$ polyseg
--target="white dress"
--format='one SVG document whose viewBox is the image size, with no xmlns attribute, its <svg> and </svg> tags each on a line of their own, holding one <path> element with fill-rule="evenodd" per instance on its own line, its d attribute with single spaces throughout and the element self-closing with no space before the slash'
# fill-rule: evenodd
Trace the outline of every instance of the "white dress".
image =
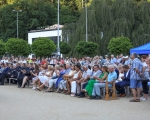
<svg viewBox="0 0 150 120">
<path fill-rule="evenodd" d="M 71 93 L 76 93 L 77 86 L 76 81 L 72 81 L 71 84 Z M 73 77 L 74 79 L 77 78 L 80 71 L 76 73 L 75 73 Z"/>
<path fill-rule="evenodd" d="M 122 77 L 124 76 L 124 73 L 119 73 L 119 76 L 117 81 L 116 79 L 116 83 L 122 81 Z"/>
<path fill-rule="evenodd" d="M 40 71 L 42 72 L 39 72 L 38 76 L 37 76 L 33 78 L 32 77 L 32 81 L 33 81 L 37 80 L 39 76 L 43 76 L 44 71 Z"/>
<path fill-rule="evenodd" d="M 42 76 L 38 76 L 38 77 L 42 84 L 43 83 L 44 83 L 49 80 L 49 77 L 45 76 L 50 74 L 50 71 L 46 72 L 46 75 Z"/>
</svg>

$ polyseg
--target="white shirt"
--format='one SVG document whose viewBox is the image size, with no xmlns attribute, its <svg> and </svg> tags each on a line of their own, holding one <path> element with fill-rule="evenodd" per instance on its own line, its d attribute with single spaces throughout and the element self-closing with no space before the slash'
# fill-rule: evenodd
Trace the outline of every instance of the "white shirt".
<svg viewBox="0 0 150 120">
<path fill-rule="evenodd" d="M 92 72 L 89 68 L 87 71 L 84 71 L 82 76 L 85 80 L 87 77 L 87 76 L 91 76 Z"/>
<path fill-rule="evenodd" d="M 117 61 L 117 63 L 120 63 L 122 59 L 123 58 L 118 58 Z"/>
<path fill-rule="evenodd" d="M 54 61 L 53 58 L 50 62 L 50 64 L 54 64 Z"/>
<path fill-rule="evenodd" d="M 128 70 L 127 74 L 126 72 L 126 78 L 128 75 L 130 70 Z"/>
<path fill-rule="evenodd" d="M 4 63 L 8 63 L 8 60 L 4 60 Z"/>
<path fill-rule="evenodd" d="M 142 63 L 143 67 L 147 67 L 148 65 L 147 66 L 146 62 L 144 62 Z"/>
</svg>

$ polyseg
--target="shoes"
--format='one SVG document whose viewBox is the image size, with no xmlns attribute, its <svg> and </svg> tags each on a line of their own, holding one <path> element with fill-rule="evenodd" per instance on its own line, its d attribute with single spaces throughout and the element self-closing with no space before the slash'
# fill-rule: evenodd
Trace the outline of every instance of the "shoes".
<svg viewBox="0 0 150 120">
<path fill-rule="evenodd" d="M 97 98 L 94 96 L 90 96 L 89 100 L 90 99 L 91 100 Z"/>
<path fill-rule="evenodd" d="M 118 97 L 122 97 L 122 94 L 119 94 Z"/>
<path fill-rule="evenodd" d="M 36 90 L 36 87 L 33 87 L 32 90 Z"/>
<path fill-rule="evenodd" d="M 140 100 L 142 101 L 146 101 L 147 99 L 143 97 L 141 97 Z"/>
<path fill-rule="evenodd" d="M 103 98 L 101 96 L 97 96 L 95 99 L 95 100 L 99 100 Z"/>
<path fill-rule="evenodd" d="M 80 96 L 77 97 L 79 98 L 84 98 L 85 96 L 84 95 L 80 95 Z"/>
<path fill-rule="evenodd" d="M 118 95 L 118 97 L 125 97 L 127 95 L 125 94 L 122 94 Z"/>
<path fill-rule="evenodd" d="M 122 94 L 121 98 L 122 97 L 125 97 L 126 95 L 127 94 Z"/>
<path fill-rule="evenodd" d="M 61 90 L 59 89 L 57 89 L 56 93 L 61 93 Z"/>
<path fill-rule="evenodd" d="M 75 97 L 75 94 L 71 94 L 71 97 Z"/>
<path fill-rule="evenodd" d="M 81 91 L 85 93 L 87 91 L 84 89 Z"/>
</svg>

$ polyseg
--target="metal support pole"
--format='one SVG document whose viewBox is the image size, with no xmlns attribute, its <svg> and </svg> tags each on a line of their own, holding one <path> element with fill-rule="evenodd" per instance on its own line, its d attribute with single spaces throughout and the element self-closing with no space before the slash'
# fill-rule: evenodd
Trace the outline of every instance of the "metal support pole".
<svg viewBox="0 0 150 120">
<path fill-rule="evenodd" d="M 87 11 L 87 0 L 85 0 L 85 4 L 86 14 L 86 43 L 88 40 L 88 21 L 87 18 L 88 20 Z"/>
<path fill-rule="evenodd" d="M 18 13 L 23 11 L 21 10 L 13 10 L 13 12 L 16 12 L 17 18 L 16 17 L 17 21 L 16 23 L 17 29 L 17 39 L 19 37 L 18 24 Z"/>
<path fill-rule="evenodd" d="M 58 30 L 57 43 L 57 55 L 60 56 L 60 52 L 59 41 L 59 4 L 60 0 L 58 0 L 58 28 L 57 26 Z"/>
<path fill-rule="evenodd" d="M 17 15 L 17 39 L 18 37 L 18 11 L 16 11 Z"/>
</svg>

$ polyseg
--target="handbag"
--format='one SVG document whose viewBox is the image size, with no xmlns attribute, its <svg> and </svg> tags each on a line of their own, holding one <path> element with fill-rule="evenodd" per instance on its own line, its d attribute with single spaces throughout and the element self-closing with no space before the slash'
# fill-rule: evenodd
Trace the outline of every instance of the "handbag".
<svg viewBox="0 0 150 120">
<path fill-rule="evenodd" d="M 141 81 L 149 81 L 150 77 L 149 70 L 148 72 L 148 67 L 144 70 L 146 71 L 142 74 Z"/>
</svg>

